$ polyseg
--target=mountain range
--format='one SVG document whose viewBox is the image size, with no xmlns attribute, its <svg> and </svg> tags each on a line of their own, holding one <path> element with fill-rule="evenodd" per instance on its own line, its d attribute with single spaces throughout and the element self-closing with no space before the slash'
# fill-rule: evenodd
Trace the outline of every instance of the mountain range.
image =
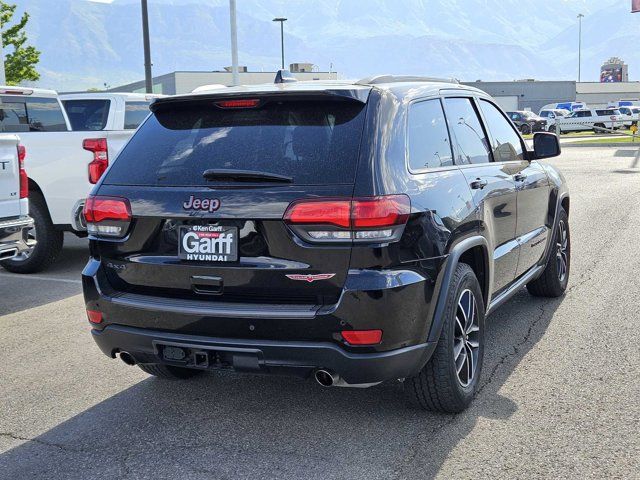
<svg viewBox="0 0 640 480">
<path fill-rule="evenodd" d="M 378 73 L 398 73 L 453 77 L 464 80 L 575 79 L 577 72 L 577 13 L 583 13 L 583 80 L 597 81 L 600 63 L 612 56 L 622 56 L 630 65 L 631 76 L 637 54 L 639 15 L 631 15 L 626 1 L 608 0 L 451 0 L 237 0 L 239 62 L 253 71 L 274 71 L 280 64 L 279 25 L 271 21 L 275 16 L 285 16 L 286 62 L 313 62 L 323 71 L 332 70 L 347 78 L 362 77 Z M 27 29 L 29 41 L 42 51 L 40 70 L 42 77 L 36 85 L 65 91 L 118 85 L 143 78 L 143 59 L 139 0 L 14 0 L 20 13 L 25 10 L 32 16 Z M 148 0 L 154 75 L 180 70 L 219 70 L 230 63 L 228 0 Z"/>
</svg>

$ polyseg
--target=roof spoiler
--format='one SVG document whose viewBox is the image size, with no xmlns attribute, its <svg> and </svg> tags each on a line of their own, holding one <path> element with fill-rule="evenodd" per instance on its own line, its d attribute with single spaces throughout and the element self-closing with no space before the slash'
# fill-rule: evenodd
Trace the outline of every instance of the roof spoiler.
<svg viewBox="0 0 640 480">
<path fill-rule="evenodd" d="M 290 83 L 297 82 L 297 80 L 292 74 L 289 70 L 281 69 L 277 71 L 276 76 L 274 82 L 275 84 Z"/>
</svg>

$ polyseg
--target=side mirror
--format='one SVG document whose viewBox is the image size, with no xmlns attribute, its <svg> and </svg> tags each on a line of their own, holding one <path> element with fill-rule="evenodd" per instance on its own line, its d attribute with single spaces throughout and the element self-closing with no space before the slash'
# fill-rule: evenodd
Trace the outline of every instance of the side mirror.
<svg viewBox="0 0 640 480">
<path fill-rule="evenodd" d="M 561 149 L 558 137 L 555 134 L 546 132 L 538 132 L 534 134 L 533 143 L 534 147 L 533 156 L 533 160 L 549 158 L 559 156 L 561 153 Z"/>
</svg>

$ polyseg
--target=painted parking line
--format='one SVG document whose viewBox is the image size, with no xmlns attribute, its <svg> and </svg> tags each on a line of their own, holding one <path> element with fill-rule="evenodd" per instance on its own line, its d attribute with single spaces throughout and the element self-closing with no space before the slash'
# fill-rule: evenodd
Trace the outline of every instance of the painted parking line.
<svg viewBox="0 0 640 480">
<path fill-rule="evenodd" d="M 45 276 L 25 275 L 16 275 L 0 273 L 0 278 L 26 279 L 36 280 L 41 281 L 49 281 L 63 283 L 75 284 L 80 285 L 82 284 L 81 280 L 77 280 L 58 278 Z"/>
</svg>

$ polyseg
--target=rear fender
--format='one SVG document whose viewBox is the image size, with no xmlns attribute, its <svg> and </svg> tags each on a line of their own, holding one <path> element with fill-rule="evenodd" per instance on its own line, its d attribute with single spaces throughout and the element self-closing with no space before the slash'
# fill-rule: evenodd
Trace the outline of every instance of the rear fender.
<svg viewBox="0 0 640 480">
<path fill-rule="evenodd" d="M 435 290 L 437 294 L 436 300 L 432 316 L 433 320 L 427 342 L 438 342 L 444 321 L 444 313 L 446 306 L 446 301 L 453 276 L 463 254 L 473 248 L 480 246 L 484 253 L 484 278 L 479 280 L 482 284 L 485 307 L 490 304 L 491 298 L 491 286 L 493 283 L 493 266 L 490 262 L 488 241 L 484 237 L 477 235 L 463 240 L 453 247 L 437 280 Z"/>
</svg>

